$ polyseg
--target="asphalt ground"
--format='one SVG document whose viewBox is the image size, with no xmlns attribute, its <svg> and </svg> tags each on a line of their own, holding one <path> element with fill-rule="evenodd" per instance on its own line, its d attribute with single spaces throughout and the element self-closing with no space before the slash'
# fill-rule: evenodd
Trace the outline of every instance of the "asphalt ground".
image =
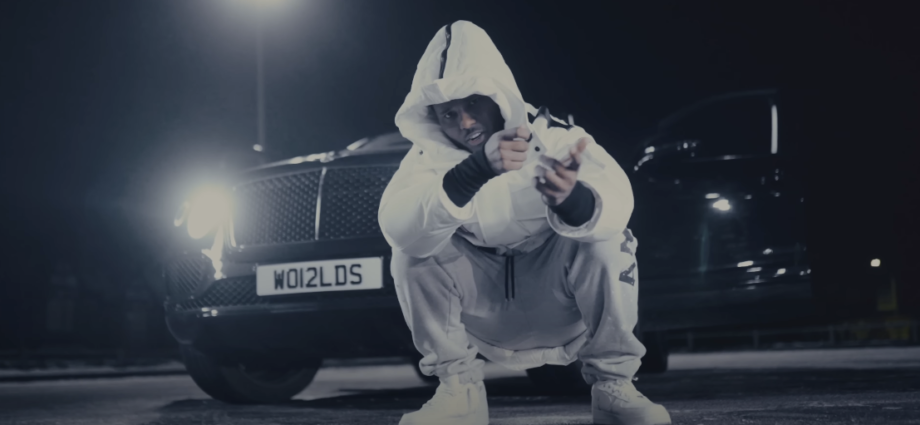
<svg viewBox="0 0 920 425">
<path fill-rule="evenodd" d="M 875 348 L 746 352 L 672 355 L 670 372 L 641 377 L 636 386 L 654 401 L 664 404 L 670 411 L 675 424 L 920 424 L 920 347 Z M 154 425 L 193 424 L 396 424 L 403 413 L 419 408 L 435 390 L 417 378 L 410 364 L 392 365 L 331 366 L 322 368 L 313 384 L 289 403 L 269 406 L 231 406 L 209 399 L 187 376 L 179 375 L 0 383 L 0 424 L 141 424 Z M 591 424 L 589 396 L 553 396 L 539 393 L 524 375 L 489 363 L 486 374 L 492 424 Z"/>
</svg>

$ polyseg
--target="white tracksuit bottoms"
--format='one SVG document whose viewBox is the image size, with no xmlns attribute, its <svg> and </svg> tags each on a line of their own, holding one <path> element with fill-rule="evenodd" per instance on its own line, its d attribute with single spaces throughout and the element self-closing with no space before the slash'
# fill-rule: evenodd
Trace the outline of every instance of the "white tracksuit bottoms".
<svg viewBox="0 0 920 425">
<path fill-rule="evenodd" d="M 423 356 L 419 367 L 424 374 L 442 376 L 459 375 L 462 383 L 482 381 L 482 360 L 475 358 L 480 349 L 467 337 L 511 351 L 561 347 L 581 338 L 585 342 L 574 349 L 583 364 L 582 373 L 587 382 L 633 377 L 646 350 L 632 332 L 638 321 L 638 272 L 634 253 L 637 243 L 627 229 L 625 240 L 592 243 L 580 242 L 554 234 L 541 246 L 531 251 L 514 255 L 513 263 L 505 256 L 482 250 L 455 234 L 448 245 L 438 254 L 424 258 L 411 257 L 394 250 L 390 267 L 404 317 L 411 331 L 415 346 Z"/>
</svg>

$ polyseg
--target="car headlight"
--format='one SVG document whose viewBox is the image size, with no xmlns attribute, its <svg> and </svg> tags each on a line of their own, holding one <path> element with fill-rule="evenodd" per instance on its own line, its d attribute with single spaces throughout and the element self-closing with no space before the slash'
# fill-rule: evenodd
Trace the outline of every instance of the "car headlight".
<svg viewBox="0 0 920 425">
<path fill-rule="evenodd" d="M 175 215 L 174 220 L 174 226 L 178 227 L 184 224 L 188 216 L 190 205 L 189 201 L 184 201 L 180 206 Z"/>
<path fill-rule="evenodd" d="M 213 185 L 208 185 L 200 188 L 193 192 L 188 201 L 184 202 L 177 213 L 174 223 L 177 227 L 185 223 L 188 234 L 194 239 L 201 239 L 219 226 L 228 222 L 230 218 L 231 198 L 229 191 L 224 187 Z"/>
</svg>

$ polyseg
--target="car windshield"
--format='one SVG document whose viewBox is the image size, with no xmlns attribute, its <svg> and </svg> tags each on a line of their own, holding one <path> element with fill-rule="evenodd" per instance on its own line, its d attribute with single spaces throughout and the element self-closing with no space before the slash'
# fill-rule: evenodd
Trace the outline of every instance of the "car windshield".
<svg viewBox="0 0 920 425">
<path fill-rule="evenodd" d="M 394 132 L 371 138 L 366 138 L 353 143 L 346 150 L 356 154 L 381 151 L 386 150 L 401 150 L 411 148 L 412 143 L 406 139 L 398 132 Z"/>
<path fill-rule="evenodd" d="M 728 155 L 746 155 L 769 154 L 771 145 L 771 122 L 770 103 L 763 97 L 744 97 L 717 102 L 694 111 L 668 126 L 665 130 L 670 139 L 674 141 L 701 141 L 701 149 L 698 149 L 697 155 L 712 157 Z"/>
<path fill-rule="evenodd" d="M 706 99 L 676 112 L 661 121 L 658 131 L 639 146 L 635 155 L 641 155 L 670 146 L 687 148 L 684 143 L 697 146 L 695 150 L 697 156 L 751 155 L 770 153 L 773 134 L 770 96 L 776 93 L 771 90 L 731 93 Z"/>
</svg>

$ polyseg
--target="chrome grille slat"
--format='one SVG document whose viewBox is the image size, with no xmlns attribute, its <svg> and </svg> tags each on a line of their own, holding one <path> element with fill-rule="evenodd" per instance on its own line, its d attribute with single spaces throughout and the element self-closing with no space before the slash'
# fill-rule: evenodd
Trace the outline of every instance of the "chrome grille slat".
<svg viewBox="0 0 920 425">
<path fill-rule="evenodd" d="M 324 180 L 327 172 L 327 168 L 323 167 L 320 177 L 319 186 L 316 205 L 315 226 L 315 230 L 314 235 L 320 235 L 320 222 L 322 203 L 322 192 Z"/>
</svg>

